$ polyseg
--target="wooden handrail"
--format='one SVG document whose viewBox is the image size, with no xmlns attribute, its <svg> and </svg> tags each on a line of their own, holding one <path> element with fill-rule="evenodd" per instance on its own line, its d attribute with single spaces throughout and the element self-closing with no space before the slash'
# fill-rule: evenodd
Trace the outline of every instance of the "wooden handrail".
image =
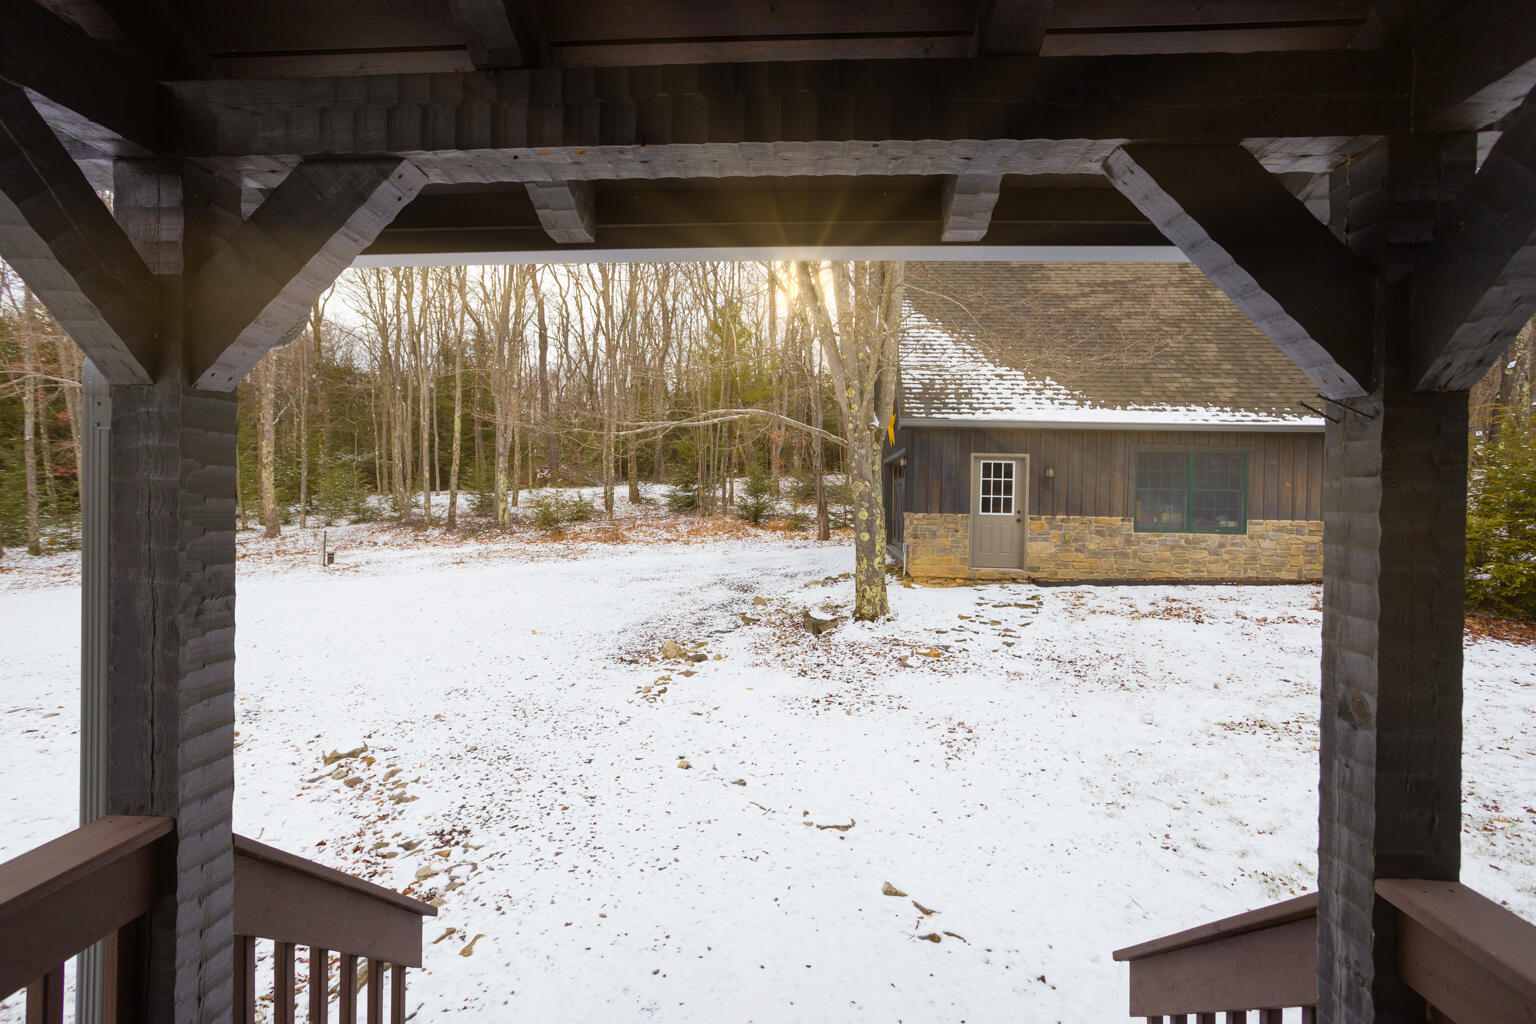
<svg viewBox="0 0 1536 1024">
<path fill-rule="evenodd" d="M 1313 1020 L 1316 1002 L 1316 893 L 1257 909 L 1115 951 L 1114 960 L 1130 963 L 1130 1015 L 1156 1020 L 1165 1016 L 1198 1015 L 1203 1019 L 1214 1019 L 1215 1013 L 1260 1010 L 1261 1021 L 1278 1020 L 1282 1007 L 1302 1007 L 1304 1020 Z"/>
<path fill-rule="evenodd" d="M 63 1011 L 65 962 L 98 941 L 106 940 L 104 1020 L 138 1020 L 143 978 L 129 951 L 141 950 L 148 912 L 171 885 L 173 820 L 166 817 L 107 816 L 0 865 L 0 999 L 26 987 L 28 1020 L 59 1021 Z M 435 906 L 240 836 L 234 836 L 235 1020 L 255 1020 L 255 939 L 274 941 L 273 1019 L 280 1024 L 293 1021 L 296 945 L 310 948 L 310 1021 L 325 1021 L 332 950 L 339 962 L 342 1017 L 351 1024 L 358 999 L 358 959 L 366 960 L 368 1021 L 382 1024 L 387 972 L 389 1017 L 397 1023 L 405 1020 L 405 969 L 422 965 L 421 919 L 437 914 Z"/>
<path fill-rule="evenodd" d="M 422 918 L 436 915 L 437 908 L 399 893 L 241 836 L 235 836 L 235 947 L 234 1024 L 254 1022 L 257 998 L 256 939 L 273 941 L 272 1011 L 275 1024 L 291 1024 L 295 1018 L 297 946 L 309 948 L 309 1020 L 323 1023 L 327 1019 L 331 957 L 336 954 L 339 1013 L 344 1024 L 357 1020 L 359 981 L 366 979 L 366 1018 L 369 1024 L 383 1024 L 385 1001 L 385 973 L 389 974 L 389 1018 L 396 1024 L 405 1020 L 405 969 L 422 965 Z M 359 975 L 358 960 L 366 962 L 366 974 Z"/>
<path fill-rule="evenodd" d="M 1536 926 L 1457 882 L 1385 879 L 1376 881 L 1376 893 L 1398 911 L 1398 969 L 1405 982 L 1446 1018 L 1461 1024 L 1487 1024 L 1536 1021 Z"/>
<path fill-rule="evenodd" d="M 174 829 L 173 820 L 165 817 L 106 816 L 0 865 L 0 999 L 29 984 L 62 975 L 62 963 L 95 943 L 113 935 L 147 913 L 163 886 L 167 845 L 164 841 Z"/>
<path fill-rule="evenodd" d="M 239 934 L 329 950 L 349 952 L 411 967 L 422 966 L 421 918 L 437 915 L 435 906 L 240 836 L 235 836 L 235 931 Z"/>
</svg>

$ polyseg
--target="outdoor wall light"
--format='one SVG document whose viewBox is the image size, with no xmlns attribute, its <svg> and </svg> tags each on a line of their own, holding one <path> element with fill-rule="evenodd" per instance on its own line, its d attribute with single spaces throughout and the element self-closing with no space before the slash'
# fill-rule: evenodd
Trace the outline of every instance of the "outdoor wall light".
<svg viewBox="0 0 1536 1024">
<path fill-rule="evenodd" d="M 1055 475 L 1054 466 L 1048 465 L 1044 467 L 1043 473 L 1044 479 L 1053 479 Z"/>
</svg>

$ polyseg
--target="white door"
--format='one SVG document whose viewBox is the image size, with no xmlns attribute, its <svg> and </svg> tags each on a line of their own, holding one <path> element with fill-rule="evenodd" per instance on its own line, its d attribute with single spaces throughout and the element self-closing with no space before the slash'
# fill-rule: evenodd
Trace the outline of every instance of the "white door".
<svg viewBox="0 0 1536 1024">
<path fill-rule="evenodd" d="M 976 568 L 1024 568 L 1026 495 L 1025 456 L 979 455 L 972 459 L 971 542 L 971 565 Z"/>
</svg>

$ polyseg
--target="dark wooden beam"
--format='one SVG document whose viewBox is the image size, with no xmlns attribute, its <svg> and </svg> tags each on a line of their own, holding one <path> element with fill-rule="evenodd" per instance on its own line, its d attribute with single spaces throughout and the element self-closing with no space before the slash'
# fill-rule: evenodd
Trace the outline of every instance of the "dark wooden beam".
<svg viewBox="0 0 1536 1024">
<path fill-rule="evenodd" d="M 934 251 L 941 243 L 941 187 L 934 179 L 897 176 L 882 178 L 727 179 L 687 183 L 634 181 L 596 183 L 593 229 L 603 251 L 699 250 L 717 246 L 732 249 L 809 249 L 817 246 L 928 247 Z M 366 251 L 364 255 L 409 257 L 482 253 L 550 253 L 554 247 L 524 189 L 509 192 L 504 185 L 471 191 L 436 186 L 417 197 Z M 1030 187 L 1005 184 L 992 211 L 985 245 L 991 248 L 1094 245 L 1156 247 L 1167 245 L 1160 232 L 1116 190 L 1106 187 Z"/>
<path fill-rule="evenodd" d="M 1536 85 L 1536 5 L 1522 0 L 1472 0 L 1432 27 L 1414 44 L 1414 120 L 1418 132 L 1476 131 L 1493 125 L 1519 106 Z"/>
<path fill-rule="evenodd" d="M 22 89 L 0 83 L 0 257 L 8 261 L 64 329 L 110 381 L 147 383 L 156 361 L 153 278 L 150 271 Z"/>
<path fill-rule="evenodd" d="M 1425 1021 L 1424 1003 L 1404 981 L 1395 910 L 1378 897 L 1374 886 L 1383 878 L 1457 879 L 1461 862 L 1462 687 L 1468 412 L 1467 392 L 1414 392 L 1408 369 L 1412 316 L 1406 279 L 1380 288 L 1375 383 L 1369 395 L 1335 407 L 1326 426 L 1322 507 L 1325 526 L 1320 718 L 1318 974 L 1318 1021 Z"/>
<path fill-rule="evenodd" d="M 464 33 L 475 67 L 483 69 L 538 67 L 548 63 L 546 46 L 535 0 L 448 0 L 455 22 Z"/>
<path fill-rule="evenodd" d="M 1422 389 L 1470 390 L 1536 312 L 1536 94 L 1530 95 L 1511 117 L 1503 134 L 1440 227 L 1440 234 L 1414 276 L 1415 335 L 1414 360 L 1416 385 Z"/>
<path fill-rule="evenodd" d="M 1244 149 L 1234 146 L 1183 147 L 1136 143 L 1117 150 L 1106 162 L 1104 172 L 1122 193 L 1155 224 L 1330 397 L 1341 398 L 1364 394 L 1370 387 L 1375 293 L 1375 275 Z"/>
<path fill-rule="evenodd" d="M 968 242 L 979 241 L 986 236 L 1001 188 L 1002 179 L 1000 175 L 966 174 L 945 177 L 941 194 L 942 242 Z"/>
<path fill-rule="evenodd" d="M 161 143 L 159 118 L 162 92 L 155 80 L 121 56 L 89 37 L 77 26 L 40 7 L 34 0 L 0 0 L 0 80 L 32 91 L 42 102 L 42 110 L 55 127 L 113 155 L 147 155 Z"/>
<path fill-rule="evenodd" d="M 426 179 L 410 162 L 398 158 L 346 161 L 313 161 L 300 165 L 198 271 L 189 288 L 196 323 L 192 377 L 200 389 L 230 392 L 267 351 L 286 339 L 294 325 L 301 323 L 314 301 L 414 196 Z"/>
<path fill-rule="evenodd" d="M 526 185 L 527 194 L 544 229 L 554 241 L 564 244 L 589 244 L 595 241 L 594 212 L 594 189 L 591 182 L 569 182 L 537 183 L 531 182 Z"/>
<path fill-rule="evenodd" d="M 1054 4 L 1053 0 L 982 0 L 979 6 L 976 34 L 976 51 L 982 55 L 1015 55 L 1034 56 L 1040 54 L 1048 25 L 1051 21 Z"/>
<path fill-rule="evenodd" d="M 1313 52 L 1234 55 L 817 62 L 530 71 L 311 80 L 169 82 L 180 120 L 182 153 L 194 159 L 292 158 L 325 154 L 390 152 L 410 156 L 435 182 L 685 176 L 694 161 L 717 177 L 758 160 L 774 174 L 855 173 L 861 161 L 903 174 L 905 166 L 949 158 L 951 169 L 915 173 L 957 173 L 960 155 L 986 156 L 987 146 L 974 140 L 1013 140 L 1010 166 L 971 166 L 1008 173 L 1078 172 L 1107 151 L 1093 143 L 1136 139 L 1235 143 L 1245 139 L 1344 137 L 1409 132 L 1406 60 L 1395 54 Z M 968 140 L 977 152 L 957 155 L 952 142 Z M 704 147 L 753 145 L 734 154 Z"/>
</svg>

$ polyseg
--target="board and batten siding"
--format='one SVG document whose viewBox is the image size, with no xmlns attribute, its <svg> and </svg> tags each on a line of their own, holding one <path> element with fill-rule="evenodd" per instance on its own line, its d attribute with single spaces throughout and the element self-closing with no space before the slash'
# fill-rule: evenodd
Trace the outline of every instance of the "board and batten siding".
<svg viewBox="0 0 1536 1024">
<path fill-rule="evenodd" d="M 1248 519 L 1321 521 L 1323 438 L 1322 432 L 1276 432 L 1078 429 L 908 427 L 899 430 L 895 448 L 904 448 L 908 463 L 905 513 L 967 514 L 970 510 L 970 456 L 974 453 L 999 452 L 1028 454 L 1030 516 L 1095 516 L 1132 517 L 1132 453 L 1141 450 L 1237 449 L 1249 453 Z M 1044 478 L 1045 467 L 1055 467 L 1055 478 Z"/>
</svg>

